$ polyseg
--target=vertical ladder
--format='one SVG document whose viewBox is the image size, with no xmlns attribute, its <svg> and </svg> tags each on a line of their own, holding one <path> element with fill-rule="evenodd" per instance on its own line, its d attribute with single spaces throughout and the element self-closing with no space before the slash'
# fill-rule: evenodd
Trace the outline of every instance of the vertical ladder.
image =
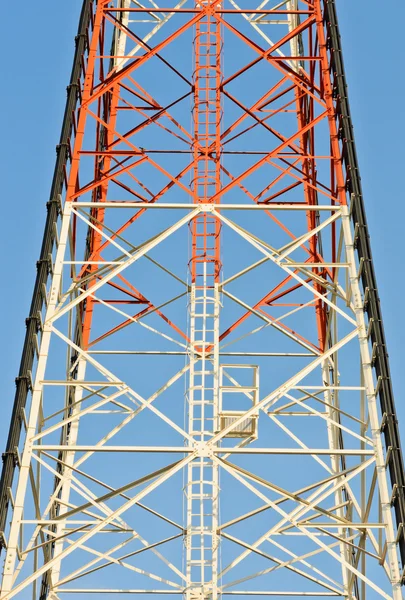
<svg viewBox="0 0 405 600">
<path fill-rule="evenodd" d="M 214 435 L 218 411 L 219 387 L 219 317 L 220 307 L 218 286 L 220 271 L 219 246 L 220 224 L 217 218 L 205 211 L 191 222 L 192 253 L 190 262 L 191 286 L 189 303 L 190 327 L 189 359 L 190 363 L 187 397 L 188 417 L 188 432 L 194 438 L 196 445 L 202 445 Z M 220 25 L 215 16 L 208 14 L 196 26 L 194 44 L 194 137 L 192 147 L 195 164 L 191 185 L 195 203 L 218 203 L 221 186 L 220 175 L 220 162 L 221 142 L 220 138 L 221 112 L 220 90 L 221 78 L 221 34 Z M 186 600 L 218 599 L 218 548 L 218 468 L 209 455 L 202 452 L 200 456 L 188 466 L 185 490 L 187 506 L 186 557 Z M 194 5 L 201 9 L 208 4 L 208 0 L 202 0 Z"/>
</svg>

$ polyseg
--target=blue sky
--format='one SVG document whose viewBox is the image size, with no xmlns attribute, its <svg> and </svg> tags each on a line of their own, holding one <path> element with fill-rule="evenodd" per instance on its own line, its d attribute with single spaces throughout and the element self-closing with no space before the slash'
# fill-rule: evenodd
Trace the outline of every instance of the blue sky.
<svg viewBox="0 0 405 600">
<path fill-rule="evenodd" d="M 65 90 L 69 78 L 74 46 L 73 42 L 82 0 L 42 0 L 38 4 L 27 3 L 17 29 L 5 21 L 0 27 L 4 47 L 9 49 L 9 59 L 3 78 L 6 83 L 0 101 L 3 116 L 2 131 L 4 142 L 0 150 L 3 170 L 1 181 L 5 223 L 1 240 L 3 261 L 3 293 L 0 297 L 4 340 L 0 351 L 3 380 L 0 414 L 0 446 L 4 447 L 14 394 L 14 379 L 17 374 L 25 329 L 24 320 L 28 313 L 45 217 L 45 204 L 48 198 L 66 95 Z M 396 299 L 405 293 L 405 283 L 401 279 L 400 265 L 405 211 L 402 199 L 402 142 L 405 131 L 400 105 L 405 86 L 400 69 L 400 61 L 404 53 L 401 41 L 405 7 L 397 1 L 389 20 L 374 0 L 337 0 L 351 104 L 376 268 L 388 341 L 398 414 L 405 444 L 405 406 L 401 389 L 402 349 L 401 302 Z M 127 464 L 133 469 L 133 459 L 129 455 Z M 151 83 L 161 85 L 157 78 Z"/>
<path fill-rule="evenodd" d="M 73 52 L 73 40 L 76 30 L 81 0 L 57 1 L 43 0 L 39 3 L 26 3 L 22 18 L 13 24 L 5 18 L 0 26 L 3 48 L 7 48 L 9 59 L 3 72 L 3 93 L 0 98 L 3 142 L 0 149 L 2 170 L 1 187 L 3 202 L 3 234 L 1 238 L 3 265 L 3 292 L 0 299 L 3 324 L 3 343 L 0 351 L 3 381 L 0 429 L 0 444 L 4 447 L 14 392 L 14 379 L 17 374 L 25 327 L 24 320 L 28 313 L 45 216 L 45 204 L 48 198 L 65 99 L 65 89 L 68 82 Z M 405 432 L 405 404 L 401 390 L 403 329 L 401 295 L 405 293 L 405 284 L 401 277 L 401 256 L 405 210 L 402 198 L 403 142 L 405 130 L 401 101 L 405 91 L 404 81 L 400 74 L 400 60 L 403 56 L 402 25 L 405 15 L 405 6 L 397 0 L 391 7 L 389 20 L 376 0 L 337 0 L 349 90 L 366 203 L 395 389 L 397 408 L 404 440 Z"/>
</svg>

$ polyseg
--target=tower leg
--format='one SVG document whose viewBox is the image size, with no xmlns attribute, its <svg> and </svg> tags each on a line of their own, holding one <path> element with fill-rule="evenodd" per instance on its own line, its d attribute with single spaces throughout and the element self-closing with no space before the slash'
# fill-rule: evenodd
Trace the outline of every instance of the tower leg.
<svg viewBox="0 0 405 600">
<path fill-rule="evenodd" d="M 64 596 L 109 598 L 172 595 L 189 600 L 220 600 L 219 596 L 264 597 L 340 597 L 346 600 L 401 599 L 401 577 L 398 552 L 403 535 L 401 451 L 393 404 L 384 404 L 381 393 L 390 383 L 378 360 L 386 360 L 384 336 L 373 340 L 382 317 L 364 320 L 377 291 L 362 281 L 373 265 L 366 251 L 359 262 L 352 244 L 368 243 L 366 225 L 347 208 L 349 185 L 357 170 L 346 165 L 351 135 L 340 136 L 348 121 L 339 112 L 346 97 L 338 70 L 339 52 L 331 51 L 331 0 L 243 3 L 206 0 L 180 0 L 167 7 L 163 1 L 93 0 L 77 87 L 80 106 L 74 113 L 62 196 L 63 214 L 57 223 L 47 306 L 38 317 L 39 359 L 33 361 L 33 392 L 29 416 L 17 414 L 26 429 L 25 442 L 15 450 L 8 444 L 6 461 L 21 454 L 19 477 L 8 491 L 10 514 L 2 536 L 6 553 L 1 600 L 61 600 Z M 229 61 L 222 62 L 222 43 L 229 44 Z M 394 484 L 392 495 L 387 468 Z"/>
<path fill-rule="evenodd" d="M 356 265 L 353 240 L 350 222 L 349 208 L 345 205 L 342 209 L 342 224 L 346 254 L 349 265 L 349 275 L 353 307 L 358 327 L 358 333 L 364 382 L 368 405 L 368 409 L 375 454 L 377 478 L 379 489 L 382 521 L 385 525 L 386 541 L 386 553 L 390 571 L 394 600 L 402 600 L 401 580 L 392 512 L 390 495 L 388 490 L 387 473 L 384 457 L 381 429 L 381 425 L 379 421 L 376 399 L 376 389 L 373 376 L 372 365 L 364 313 L 364 302 L 360 291 L 358 270 L 356 272 Z"/>
<path fill-rule="evenodd" d="M 72 208 L 72 204 L 67 202 L 64 207 L 59 244 L 54 265 L 54 272 L 49 297 L 48 305 L 39 352 L 38 365 L 33 389 L 31 407 L 29 416 L 25 442 L 21 458 L 21 462 L 14 507 L 13 516 L 10 528 L 6 553 L 1 591 L 4 597 L 13 588 L 13 580 L 17 556 L 18 540 L 23 517 L 26 492 L 29 479 L 33 449 L 32 437 L 36 434 L 39 414 L 41 407 L 44 381 L 52 330 L 52 318 L 59 300 L 63 265 L 68 239 Z"/>
</svg>

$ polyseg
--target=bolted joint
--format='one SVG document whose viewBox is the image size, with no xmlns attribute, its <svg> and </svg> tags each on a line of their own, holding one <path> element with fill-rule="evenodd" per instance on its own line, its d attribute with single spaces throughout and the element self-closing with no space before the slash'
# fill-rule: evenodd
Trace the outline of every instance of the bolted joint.
<svg viewBox="0 0 405 600">
<path fill-rule="evenodd" d="M 195 445 L 195 449 L 199 457 L 208 458 L 213 458 L 214 455 L 214 451 L 212 446 L 205 442 L 196 442 Z"/>
</svg>

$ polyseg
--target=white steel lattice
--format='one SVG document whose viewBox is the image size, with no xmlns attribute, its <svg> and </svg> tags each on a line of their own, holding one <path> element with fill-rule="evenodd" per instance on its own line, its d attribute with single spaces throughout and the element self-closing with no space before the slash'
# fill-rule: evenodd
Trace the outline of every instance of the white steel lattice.
<svg viewBox="0 0 405 600">
<path fill-rule="evenodd" d="M 73 598 L 183 595 L 188 600 L 218 600 L 221 596 L 289 597 L 402 600 L 396 525 L 381 429 L 383 418 L 377 399 L 379 382 L 373 370 L 375 355 L 365 314 L 366 292 L 361 285 L 362 263 L 355 254 L 357 232 L 346 191 L 321 0 L 249 1 L 94 0 L 91 10 L 81 71 L 79 103 L 72 124 L 70 157 L 56 232 L 48 287 L 41 292 L 45 298 L 28 409 L 21 416 L 24 429 L 18 455 L 18 473 L 10 492 L 10 510 L 0 599 L 69 600 Z"/>
</svg>

